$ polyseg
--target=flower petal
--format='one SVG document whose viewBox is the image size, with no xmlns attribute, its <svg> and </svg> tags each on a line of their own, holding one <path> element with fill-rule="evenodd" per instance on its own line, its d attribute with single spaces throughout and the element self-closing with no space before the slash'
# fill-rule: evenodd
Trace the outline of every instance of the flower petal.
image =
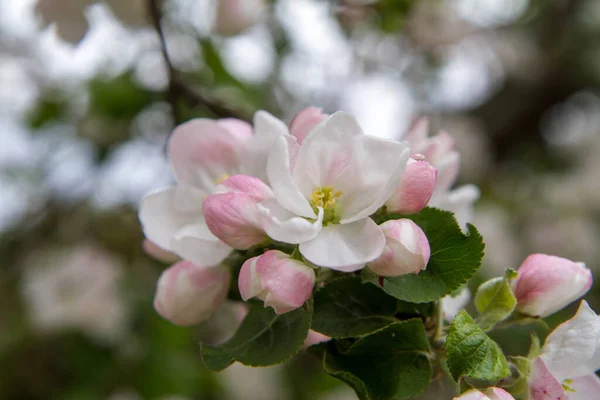
<svg viewBox="0 0 600 400">
<path fill-rule="evenodd" d="M 569 400 L 593 400 L 597 399 L 600 392 L 600 378 L 594 373 L 590 373 L 590 374 L 575 378 L 569 386 L 573 391 L 569 393 Z"/>
<path fill-rule="evenodd" d="M 541 357 L 552 374 L 560 381 L 567 379 L 594 372 L 593 370 L 586 370 L 586 364 L 595 353 L 597 344 L 600 337 L 600 319 L 596 313 L 591 309 L 586 301 L 582 301 L 578 311 L 574 317 L 560 325 L 548 336 L 543 347 Z"/>
<path fill-rule="evenodd" d="M 343 191 L 339 201 L 340 205 L 341 223 L 349 223 L 366 217 L 374 213 L 390 198 L 401 181 L 404 170 L 407 163 L 410 151 L 407 144 L 365 135 L 354 139 L 353 148 L 353 157 L 355 161 L 355 167 L 344 171 L 331 183 L 335 190 Z"/>
<path fill-rule="evenodd" d="M 269 155 L 278 139 L 285 136 L 290 136 L 286 125 L 281 121 L 272 115 L 264 111 L 258 111 L 254 117 L 254 128 L 255 134 L 244 157 L 244 161 L 242 170 L 244 174 L 254 176 L 266 182 L 268 180 L 267 169 L 267 164 Z"/>
<path fill-rule="evenodd" d="M 323 209 L 319 207 L 319 214 L 313 222 L 298 216 L 286 209 L 274 199 L 269 199 L 257 205 L 259 222 L 262 228 L 267 234 L 271 238 L 278 241 L 295 244 L 304 242 L 313 239 L 318 234 L 322 227 L 323 214 Z"/>
<path fill-rule="evenodd" d="M 206 224 L 212 233 L 222 241 L 235 249 L 246 250 L 253 246 L 264 242 L 267 238 L 265 232 L 260 226 L 258 216 L 257 204 L 265 199 L 248 193 L 234 192 L 211 195 L 207 197 L 203 204 L 203 208 Z"/>
<path fill-rule="evenodd" d="M 213 235 L 204 223 L 200 223 L 195 225 L 189 225 L 180 230 L 171 241 L 171 248 L 184 259 L 189 260 L 199 265 L 206 266 L 215 266 L 225 259 L 231 253 L 232 248 L 219 240 Z"/>
<path fill-rule="evenodd" d="M 252 125 L 245 121 L 233 118 L 224 118 L 216 121 L 217 125 L 226 129 L 234 136 L 240 141 L 245 141 L 251 139 L 253 135 L 253 130 Z"/>
<path fill-rule="evenodd" d="M 176 127 L 172 134 L 168 146 L 168 153 L 177 181 L 198 187 L 207 191 L 212 191 L 216 185 L 216 181 L 225 175 L 234 175 L 240 173 L 241 163 L 241 156 L 246 146 L 246 141 L 241 141 L 227 129 L 213 120 L 205 119 L 194 119 Z"/>
<path fill-rule="evenodd" d="M 302 144 L 304 139 L 316 125 L 325 119 L 327 115 L 322 113 L 322 109 L 315 107 L 309 107 L 296 114 L 290 124 L 290 128 L 291 134 L 297 138 L 298 143 Z"/>
<path fill-rule="evenodd" d="M 348 272 L 354 271 L 363 268 L 366 263 L 375 259 L 381 255 L 386 243 L 385 235 L 372 219 L 366 218 L 349 224 L 331 225 L 325 226 L 314 239 L 300 244 L 299 249 L 303 256 L 310 262 L 323 267 Z"/>
<path fill-rule="evenodd" d="M 292 177 L 290 162 L 291 162 L 290 153 L 290 141 L 284 137 L 280 137 L 276 142 L 275 147 L 269 156 L 267 167 L 267 173 L 269 182 L 278 201 L 283 207 L 297 215 L 309 218 L 316 218 L 316 215 L 305 196 L 299 190 Z"/>
<path fill-rule="evenodd" d="M 539 357 L 534 360 L 531 375 L 529 380 L 529 384 L 531 396 L 531 400 L 565 400 L 569 399 L 566 394 L 564 389 L 559 381 L 551 374 L 543 360 Z"/>
<path fill-rule="evenodd" d="M 323 186 L 331 185 L 333 180 L 345 169 L 349 166 L 352 159 L 352 139 L 357 136 L 364 136 L 363 132 L 357 121 L 351 116 L 343 112 L 336 112 L 323 122 L 314 127 L 305 139 L 298 153 L 296 164 L 293 173 L 294 180 L 305 197 L 309 197 L 316 188 Z"/>
<path fill-rule="evenodd" d="M 146 195 L 142 200 L 140 205 L 139 216 L 145 236 L 161 248 L 168 251 L 174 250 L 171 246 L 171 238 L 186 225 L 197 223 L 203 220 L 202 213 L 202 200 L 205 193 L 191 187 L 180 185 L 169 188 Z"/>
</svg>

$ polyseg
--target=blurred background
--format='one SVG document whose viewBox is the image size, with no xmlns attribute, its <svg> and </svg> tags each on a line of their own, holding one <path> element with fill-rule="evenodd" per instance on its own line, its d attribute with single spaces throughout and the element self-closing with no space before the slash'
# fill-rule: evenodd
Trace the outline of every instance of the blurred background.
<svg viewBox="0 0 600 400">
<path fill-rule="evenodd" d="M 159 318 L 151 306 L 156 281 L 164 266 L 142 252 L 142 236 L 136 214 L 137 204 L 144 193 L 172 182 L 164 149 L 169 132 L 178 123 L 194 117 L 251 117 L 255 110 L 265 109 L 287 121 L 302 108 L 312 104 L 332 113 L 340 108 L 356 115 L 367 133 L 397 139 L 421 114 L 430 117 L 434 131 L 441 127 L 449 131 L 462 155 L 460 183 L 476 183 L 483 191 L 473 219 L 487 243 L 484 265 L 474 284 L 518 266 L 528 253 L 543 252 L 583 261 L 597 274 L 600 267 L 600 0 L 383 0 L 377 1 L 253 0 L 0 0 L 0 399 L 130 400 L 249 399 L 263 400 L 356 399 L 350 390 L 322 373 L 317 362 L 304 354 L 279 367 L 256 369 L 235 365 L 219 374 L 210 373 L 200 366 L 198 340 L 220 341 L 233 331 L 237 318 L 232 307 L 198 328 L 179 328 Z M 510 354 L 527 347 L 529 326 L 510 334 L 495 335 Z M 586 296 L 595 310 L 600 311 L 600 284 Z M 551 327 L 574 314 L 573 306 L 547 320 Z"/>
</svg>

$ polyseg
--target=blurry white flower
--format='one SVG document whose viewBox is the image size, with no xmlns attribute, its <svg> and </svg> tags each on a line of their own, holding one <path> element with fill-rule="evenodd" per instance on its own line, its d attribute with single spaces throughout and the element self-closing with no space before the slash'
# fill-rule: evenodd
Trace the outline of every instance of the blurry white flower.
<svg viewBox="0 0 600 400">
<path fill-rule="evenodd" d="M 50 332 L 72 329 L 79 329 L 100 340 L 111 341 L 117 340 L 125 333 L 127 313 L 126 307 L 119 292 L 119 283 L 122 265 L 108 253 L 94 245 L 86 244 L 71 248 L 53 248 L 39 251 L 29 257 L 26 263 L 22 292 L 33 324 L 41 330 Z"/>
</svg>

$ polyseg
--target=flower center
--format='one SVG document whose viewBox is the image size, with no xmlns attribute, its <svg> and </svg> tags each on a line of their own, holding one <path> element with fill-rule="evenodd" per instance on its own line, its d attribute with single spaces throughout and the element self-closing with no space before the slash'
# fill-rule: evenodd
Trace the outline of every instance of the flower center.
<svg viewBox="0 0 600 400">
<path fill-rule="evenodd" d="M 333 186 L 318 187 L 310 196 L 310 203 L 314 211 L 318 213 L 318 206 L 324 209 L 323 225 L 327 225 L 331 223 L 336 224 L 340 222 L 340 218 L 337 213 L 337 199 L 342 195 L 341 191 L 334 192 Z"/>
</svg>

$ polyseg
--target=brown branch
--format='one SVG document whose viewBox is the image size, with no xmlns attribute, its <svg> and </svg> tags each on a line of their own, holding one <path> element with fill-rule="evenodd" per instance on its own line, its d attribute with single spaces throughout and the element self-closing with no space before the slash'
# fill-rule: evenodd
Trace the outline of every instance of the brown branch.
<svg viewBox="0 0 600 400">
<path fill-rule="evenodd" d="M 193 106 L 201 106 L 207 109 L 217 117 L 224 118 L 235 118 L 250 121 L 251 116 L 226 104 L 222 101 L 208 96 L 198 89 L 191 87 L 183 78 L 182 73 L 175 68 L 169 56 L 165 33 L 162 24 L 162 0 L 148 0 L 148 12 L 153 25 L 160 39 L 161 51 L 167 68 L 168 78 L 167 100 L 171 106 L 174 118 L 177 123 L 182 122 L 182 118 L 179 114 L 177 105 L 179 99 L 185 100 Z"/>
</svg>

